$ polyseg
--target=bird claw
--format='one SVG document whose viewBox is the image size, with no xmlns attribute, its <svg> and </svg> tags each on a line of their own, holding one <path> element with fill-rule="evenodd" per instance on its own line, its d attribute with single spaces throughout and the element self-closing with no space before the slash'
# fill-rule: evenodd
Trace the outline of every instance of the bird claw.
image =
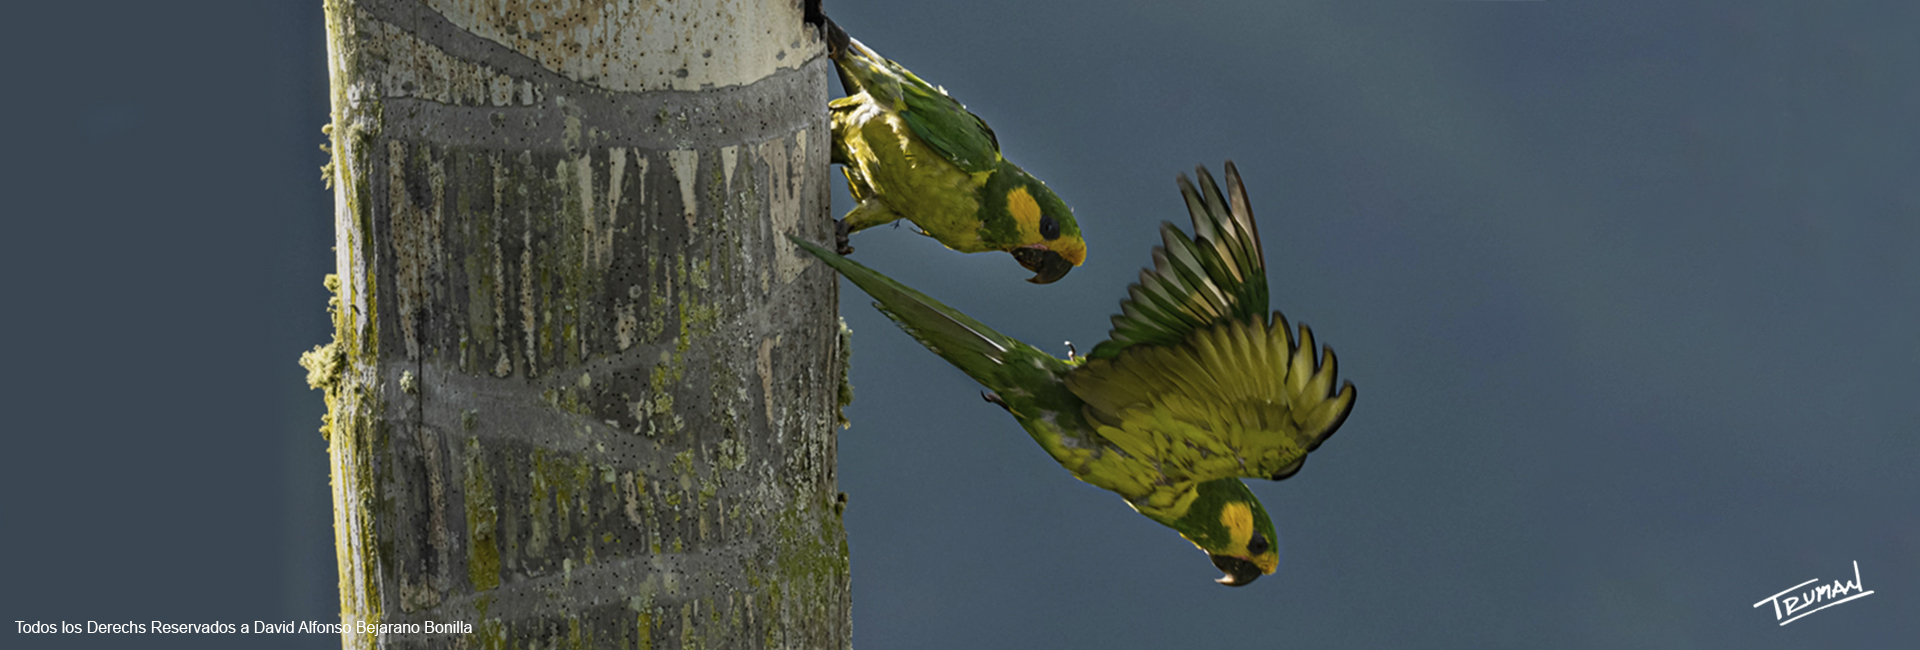
<svg viewBox="0 0 1920 650">
<path fill-rule="evenodd" d="M 1011 412 L 1010 406 L 996 393 L 989 391 L 983 391 L 981 394 L 985 401 L 999 406 L 1004 410 Z"/>
<path fill-rule="evenodd" d="M 849 243 L 850 230 L 844 219 L 835 221 L 836 253 L 844 256 L 851 254 L 854 250 Z"/>
</svg>

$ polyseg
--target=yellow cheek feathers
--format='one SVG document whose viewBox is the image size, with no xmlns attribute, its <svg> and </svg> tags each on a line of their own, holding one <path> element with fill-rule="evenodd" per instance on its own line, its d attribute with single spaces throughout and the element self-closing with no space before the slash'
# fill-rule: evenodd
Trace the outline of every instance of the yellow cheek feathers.
<svg viewBox="0 0 1920 650">
<path fill-rule="evenodd" d="M 1223 508 L 1219 520 L 1229 533 L 1231 546 L 1236 555 L 1244 556 L 1261 569 L 1263 573 L 1270 574 L 1277 570 L 1278 558 L 1278 550 L 1271 549 L 1257 556 L 1247 556 L 1247 546 L 1255 530 L 1254 518 L 1250 507 L 1244 503 L 1229 503 Z"/>
<path fill-rule="evenodd" d="M 1015 219 L 1025 240 L 1037 241 L 1041 239 L 1039 235 L 1039 220 L 1041 216 L 1041 210 L 1036 201 L 1025 187 L 1017 187 L 1007 194 L 1007 210 Z"/>
<path fill-rule="evenodd" d="M 1021 241 L 1046 242 L 1040 234 L 1039 222 L 1042 215 L 1041 209 L 1026 187 L 1016 187 L 1007 194 L 1007 211 L 1015 219 L 1022 236 Z M 1075 266 L 1081 265 L 1085 258 L 1085 246 L 1076 236 L 1062 237 L 1044 245 L 1060 255 Z"/>
<path fill-rule="evenodd" d="M 1243 503 L 1228 503 L 1221 512 L 1220 520 L 1229 532 L 1232 548 L 1244 552 L 1254 530 L 1253 518 L 1250 507 Z"/>
</svg>

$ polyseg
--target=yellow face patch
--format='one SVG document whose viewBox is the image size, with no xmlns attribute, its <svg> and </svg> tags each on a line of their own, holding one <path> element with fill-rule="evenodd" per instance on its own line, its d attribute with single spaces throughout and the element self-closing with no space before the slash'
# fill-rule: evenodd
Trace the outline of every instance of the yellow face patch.
<svg viewBox="0 0 1920 650">
<path fill-rule="evenodd" d="M 1007 211 L 1015 220 L 1021 236 L 1019 241 L 1040 243 L 1046 248 L 1059 254 L 1075 266 L 1081 265 L 1084 261 L 1086 253 L 1084 244 L 1078 235 L 1069 235 L 1063 234 L 1054 240 L 1047 240 L 1040 234 L 1040 221 L 1042 214 L 1040 207 L 1027 188 L 1023 186 L 1014 188 L 1007 195 Z"/>
<path fill-rule="evenodd" d="M 1258 555 L 1249 555 L 1247 547 L 1255 531 L 1254 519 L 1250 506 L 1244 503 L 1228 503 L 1221 512 L 1220 521 L 1229 533 L 1231 545 L 1230 554 L 1243 557 L 1255 564 L 1266 574 L 1271 574 L 1278 568 L 1278 549 L 1270 549 Z"/>
<path fill-rule="evenodd" d="M 1250 507 L 1244 503 L 1228 503 L 1223 509 L 1220 516 L 1220 521 L 1227 529 L 1230 536 L 1231 548 L 1240 553 L 1244 553 L 1254 530 L 1253 518 Z"/>
<path fill-rule="evenodd" d="M 1007 208 L 1018 224 L 1024 240 L 1029 241 L 1037 241 L 1041 239 L 1039 235 L 1039 221 L 1041 217 L 1041 210 L 1036 201 L 1025 187 L 1017 187 L 1007 194 Z"/>
</svg>

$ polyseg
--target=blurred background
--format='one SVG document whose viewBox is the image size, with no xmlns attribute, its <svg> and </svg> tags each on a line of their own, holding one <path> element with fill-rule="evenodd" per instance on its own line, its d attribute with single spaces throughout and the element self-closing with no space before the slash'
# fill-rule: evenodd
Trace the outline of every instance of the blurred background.
<svg viewBox="0 0 1920 650">
<path fill-rule="evenodd" d="M 1007 156 L 1047 182 L 1077 211 L 1090 259 L 1060 283 L 1036 288 L 1005 255 L 956 255 L 903 227 L 856 234 L 856 258 L 1011 335 L 1057 353 L 1097 343 L 1166 220 L 1186 221 L 1172 176 L 1233 158 L 1243 172 L 1263 234 L 1275 307 L 1339 350 L 1341 374 L 1361 390 L 1353 416 L 1291 481 L 1253 484 L 1281 530 L 1280 572 L 1236 591 L 1185 541 L 1060 469 L 965 377 L 914 343 L 843 284 L 843 313 L 854 331 L 852 428 L 840 434 L 840 471 L 852 551 L 855 645 L 864 648 L 1458 647 L 1462 648 L 1889 647 L 1920 636 L 1920 398 L 1920 9 L 1915 3 L 1231 2 L 827 2 L 827 11 L 855 37 L 946 89 L 994 126 Z M 8 621 L 333 621 L 338 609 L 320 395 L 306 389 L 297 354 L 329 338 L 321 276 L 332 269 L 331 195 L 319 182 L 327 98 L 320 2 L 38 3 L 11 9 L 4 168 L 7 300 L 6 451 L 0 476 L 0 617 Z M 1849 578 L 1856 560 L 1869 595 L 1782 627 L 1756 602 L 1806 580 Z M 255 647 L 239 637 L 25 637 L 33 647 Z M 338 647 L 337 635 L 271 636 L 273 647 Z"/>
</svg>

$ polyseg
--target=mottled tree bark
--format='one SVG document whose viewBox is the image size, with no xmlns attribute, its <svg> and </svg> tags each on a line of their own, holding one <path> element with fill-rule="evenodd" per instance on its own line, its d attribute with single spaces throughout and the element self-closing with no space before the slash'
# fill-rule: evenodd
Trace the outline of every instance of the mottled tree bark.
<svg viewBox="0 0 1920 650">
<path fill-rule="evenodd" d="M 834 425 L 844 377 L 844 340 L 836 320 L 837 280 L 822 266 L 806 262 L 784 237 L 829 240 L 827 90 L 830 64 L 795 0 L 700 0 L 660 3 L 517 0 L 330 0 L 326 2 L 333 111 L 329 175 L 336 192 L 335 341 L 302 359 L 326 395 L 345 644 L 349 647 L 848 647 L 850 632 L 847 554 L 836 498 Z M 425 628 L 425 621 L 470 623 L 473 632 Z M 362 624 L 389 624 L 385 632 L 361 633 Z"/>
</svg>

